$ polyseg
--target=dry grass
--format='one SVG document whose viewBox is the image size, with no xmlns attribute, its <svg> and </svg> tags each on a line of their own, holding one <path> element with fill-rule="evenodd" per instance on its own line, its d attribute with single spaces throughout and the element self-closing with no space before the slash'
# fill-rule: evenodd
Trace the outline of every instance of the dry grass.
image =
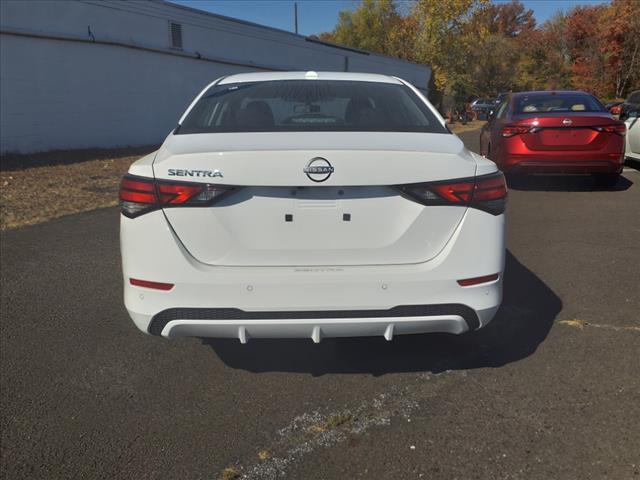
<svg viewBox="0 0 640 480">
<path fill-rule="evenodd" d="M 219 476 L 219 480 L 234 480 L 240 478 L 241 476 L 239 469 L 234 466 L 231 466 L 227 467 L 221 472 Z"/>
<path fill-rule="evenodd" d="M 569 320 L 562 320 L 558 322 L 558 323 L 574 327 L 575 328 L 582 329 L 586 326 L 587 326 L 591 325 L 586 321 L 577 319 L 573 319 Z"/>
<path fill-rule="evenodd" d="M 314 424 L 308 427 L 307 432 L 314 434 L 320 434 L 332 429 L 343 428 L 348 427 L 357 421 L 357 418 L 353 415 L 349 413 L 340 413 L 329 416 L 325 421 L 320 423 Z"/>
<path fill-rule="evenodd" d="M 8 156 L 2 158 L 0 176 L 0 228 L 4 230 L 38 223 L 70 214 L 117 205 L 119 182 L 131 163 L 154 149 L 150 148 L 141 148 L 107 150 L 59 151 L 29 156 Z M 38 165 L 25 169 L 24 165 Z"/>
</svg>

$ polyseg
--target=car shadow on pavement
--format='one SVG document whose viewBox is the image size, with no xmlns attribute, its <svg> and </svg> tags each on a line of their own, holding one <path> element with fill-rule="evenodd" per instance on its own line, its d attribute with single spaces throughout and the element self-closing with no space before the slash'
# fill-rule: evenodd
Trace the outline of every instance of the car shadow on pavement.
<svg viewBox="0 0 640 480">
<path fill-rule="evenodd" d="M 634 183 L 627 178 L 621 175 L 616 185 L 610 186 L 599 185 L 593 177 L 589 175 L 519 175 L 508 177 L 508 187 L 513 190 L 534 191 L 584 192 L 585 191 L 624 191 L 629 189 Z"/>
<path fill-rule="evenodd" d="M 376 376 L 396 372 L 440 372 L 448 370 L 496 367 L 525 358 L 534 353 L 539 344 L 544 341 L 562 305 L 560 298 L 541 280 L 517 260 L 511 253 L 507 252 L 504 282 L 504 297 L 502 305 L 493 321 L 484 329 L 463 335 L 433 334 L 397 336 L 389 343 L 381 337 L 326 339 L 315 345 L 310 339 L 283 340 L 253 339 L 243 346 L 236 339 L 202 339 L 205 345 L 209 345 L 228 367 L 255 372 L 302 372 L 317 375 L 332 373 L 369 373 Z"/>
</svg>

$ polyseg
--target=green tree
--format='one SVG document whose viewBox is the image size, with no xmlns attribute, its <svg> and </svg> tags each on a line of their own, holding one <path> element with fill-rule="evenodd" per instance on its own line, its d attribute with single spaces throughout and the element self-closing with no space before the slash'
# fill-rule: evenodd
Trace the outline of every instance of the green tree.
<svg viewBox="0 0 640 480">
<path fill-rule="evenodd" d="M 570 62 L 570 54 L 565 34 L 566 24 L 566 15 L 560 12 L 545 22 L 542 27 L 527 34 L 525 41 L 520 42 L 522 48 L 516 71 L 515 86 L 519 90 L 572 89 Z"/>
<path fill-rule="evenodd" d="M 393 36 L 396 29 L 400 24 L 402 19 L 397 10 L 395 2 L 391 0 L 365 0 L 353 11 L 340 11 L 337 25 L 331 34 L 330 40 L 336 43 L 383 54 L 393 54 L 395 50 L 393 46 Z"/>
<path fill-rule="evenodd" d="M 458 102 L 466 100 L 471 90 L 471 72 L 468 67 L 467 60 L 474 44 L 474 40 L 464 35 L 464 26 L 470 16 L 473 9 L 486 2 L 485 0 L 444 0 L 440 1 L 424 0 L 418 0 L 412 13 L 417 17 L 420 26 L 416 43 L 417 60 L 433 67 L 435 86 L 446 96 L 452 96 Z"/>
<path fill-rule="evenodd" d="M 507 3 L 497 4 L 484 4 L 475 9 L 464 27 L 464 37 L 476 40 L 468 54 L 467 63 L 473 72 L 471 84 L 473 94 L 482 96 L 493 95 L 501 91 L 518 90 L 523 82 L 519 75 L 519 67 L 525 50 L 537 32 L 532 10 L 526 9 L 518 0 Z"/>
</svg>

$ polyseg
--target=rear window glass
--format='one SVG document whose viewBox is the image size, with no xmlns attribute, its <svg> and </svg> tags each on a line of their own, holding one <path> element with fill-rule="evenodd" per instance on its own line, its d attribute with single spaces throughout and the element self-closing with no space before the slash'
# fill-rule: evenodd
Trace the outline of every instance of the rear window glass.
<svg viewBox="0 0 640 480">
<path fill-rule="evenodd" d="M 535 114 L 549 112 L 601 112 L 606 111 L 600 102 L 593 96 L 584 94 L 550 94 L 536 94 L 521 96 L 516 98 L 514 104 L 514 112 L 518 114 Z"/>
<path fill-rule="evenodd" d="M 639 91 L 632 92 L 627 101 L 629 103 L 640 104 L 640 91 Z"/>
<path fill-rule="evenodd" d="M 231 132 L 290 131 L 372 131 L 449 133 L 427 106 L 411 89 L 403 85 L 377 82 L 310 80 L 289 80 L 226 84 L 213 86 L 204 94 L 177 129 L 176 134 Z"/>
</svg>

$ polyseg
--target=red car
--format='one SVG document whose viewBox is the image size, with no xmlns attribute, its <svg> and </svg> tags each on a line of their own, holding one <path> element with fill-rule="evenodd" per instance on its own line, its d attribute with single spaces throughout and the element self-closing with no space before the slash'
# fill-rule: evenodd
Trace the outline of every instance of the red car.
<svg viewBox="0 0 640 480">
<path fill-rule="evenodd" d="M 605 108 L 613 115 L 618 115 L 620 114 L 623 102 L 621 101 L 617 101 L 619 102 L 612 102 L 605 105 Z"/>
<path fill-rule="evenodd" d="M 598 182 L 605 185 L 615 185 L 624 164 L 624 136 L 627 128 L 624 123 L 615 119 L 595 97 L 585 92 L 573 91 L 514 92 L 506 97 L 481 131 L 480 145 L 481 153 L 494 161 L 504 173 L 579 173 L 594 174 Z"/>
</svg>

